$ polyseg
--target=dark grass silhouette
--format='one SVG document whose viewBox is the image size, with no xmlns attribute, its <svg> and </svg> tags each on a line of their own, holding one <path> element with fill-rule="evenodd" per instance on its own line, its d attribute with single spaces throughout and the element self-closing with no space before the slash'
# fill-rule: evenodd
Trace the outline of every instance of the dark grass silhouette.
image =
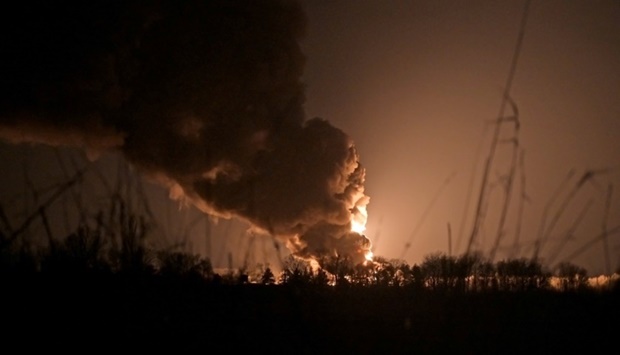
<svg viewBox="0 0 620 355">
<path fill-rule="evenodd" d="M 614 329 L 620 315 L 620 291 L 616 284 L 600 289 L 588 287 L 585 269 L 569 263 L 562 264 L 554 274 L 564 280 L 559 289 L 550 286 L 551 273 L 531 259 L 510 259 L 493 263 L 478 255 L 449 256 L 441 253 L 428 255 L 421 264 L 411 266 L 401 261 L 377 257 L 373 263 L 355 265 L 343 258 L 320 259 L 321 268 L 313 271 L 308 262 L 290 257 L 277 277 L 270 268 L 263 267 L 255 280 L 240 272 L 221 275 L 214 272 L 209 260 L 177 250 L 153 250 L 141 232 L 140 219 L 125 211 L 126 216 L 117 220 L 125 224 L 115 236 L 85 227 L 36 253 L 14 245 L 2 249 L 1 277 L 4 350 L 17 346 L 22 351 L 38 348 L 65 350 L 71 349 L 116 351 L 120 349 L 146 351 L 172 348 L 175 352 L 227 350 L 266 353 L 336 354 L 421 353 L 559 353 L 571 350 L 577 342 L 587 347 L 589 353 L 605 353 L 606 348 L 615 346 Z"/>
</svg>

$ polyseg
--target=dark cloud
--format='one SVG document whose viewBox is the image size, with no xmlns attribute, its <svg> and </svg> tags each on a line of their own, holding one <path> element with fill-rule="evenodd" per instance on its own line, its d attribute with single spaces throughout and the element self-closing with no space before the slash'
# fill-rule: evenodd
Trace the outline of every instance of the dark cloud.
<svg viewBox="0 0 620 355">
<path fill-rule="evenodd" d="M 10 141 L 80 146 L 93 155 L 107 149 L 118 149 L 141 171 L 168 185 L 178 197 L 186 198 L 207 213 L 225 217 L 236 216 L 246 220 L 259 229 L 287 240 L 293 252 L 305 257 L 334 254 L 348 255 L 361 260 L 369 246 L 367 238 L 349 231 L 352 215 L 362 218 L 368 199 L 363 190 L 364 174 L 352 141 L 345 133 L 320 118 L 307 120 L 304 111 L 304 86 L 301 80 L 305 59 L 299 45 L 305 26 L 305 17 L 300 4 L 290 1 L 131 1 L 23 1 L 1 15 L 0 84 L 0 137 Z"/>
</svg>

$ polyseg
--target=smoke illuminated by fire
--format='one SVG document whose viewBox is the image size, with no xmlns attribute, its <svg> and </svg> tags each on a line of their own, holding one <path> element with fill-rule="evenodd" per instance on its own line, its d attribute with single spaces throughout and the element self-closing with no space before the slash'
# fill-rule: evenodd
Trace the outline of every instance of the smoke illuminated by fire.
<svg viewBox="0 0 620 355">
<path fill-rule="evenodd" d="M 171 188 L 171 196 L 190 203 L 206 213 L 219 218 L 238 218 L 251 224 L 253 229 L 273 236 L 286 243 L 293 255 L 307 260 L 325 257 L 345 257 L 356 263 L 371 259 L 370 242 L 364 235 L 369 198 L 364 193 L 364 171 L 352 139 L 325 119 L 305 117 L 305 85 L 301 80 L 305 62 L 299 43 L 305 32 L 305 16 L 299 2 L 284 0 L 155 1 L 146 6 L 140 1 L 127 0 L 111 6 L 108 1 L 98 0 L 68 4 L 26 0 L 18 3 L 0 29 L 6 34 L 0 72 L 4 84 L 0 85 L 0 137 L 15 143 L 26 142 L 78 146 L 91 153 L 117 149 L 140 172 Z"/>
</svg>

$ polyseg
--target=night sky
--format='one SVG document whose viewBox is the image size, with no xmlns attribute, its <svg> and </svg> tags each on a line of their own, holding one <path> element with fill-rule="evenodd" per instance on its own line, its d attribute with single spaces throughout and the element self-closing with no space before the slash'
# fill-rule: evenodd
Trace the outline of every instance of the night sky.
<svg viewBox="0 0 620 355">
<path fill-rule="evenodd" d="M 307 84 L 307 113 L 326 117 L 354 137 L 367 170 L 367 191 L 370 197 L 368 227 L 378 255 L 400 257 L 407 242 L 412 245 L 404 255 L 409 262 L 418 262 L 428 253 L 448 250 L 448 222 L 451 226 L 453 253 L 464 252 L 468 240 L 481 181 L 484 161 L 488 155 L 493 121 L 497 116 L 515 48 L 525 5 L 525 1 L 354 1 L 308 1 L 309 31 L 304 47 L 309 59 L 304 76 Z M 542 258 L 554 254 L 556 246 L 564 244 L 555 262 L 571 254 L 601 233 L 609 185 L 613 189 L 607 223 L 608 230 L 620 223 L 620 199 L 617 186 L 620 179 L 620 70 L 620 5 L 614 1 L 531 1 L 520 54 L 510 95 L 518 106 L 520 123 L 520 148 L 524 151 L 525 191 L 529 199 L 524 208 L 519 253 L 529 258 L 547 205 L 560 188 L 562 192 L 548 209 L 547 226 L 586 171 L 597 171 L 595 175 L 579 188 L 562 213 L 541 253 Z M 479 246 L 489 252 L 496 235 L 492 211 L 499 211 L 502 201 L 498 179 L 506 173 L 511 154 L 506 144 L 500 150 L 489 179 L 497 186 L 493 191 L 499 197 L 489 202 L 488 227 L 480 234 Z M 516 173 L 509 217 L 496 259 L 512 254 L 520 195 L 520 172 Z M 603 244 L 597 243 L 572 260 L 595 273 L 604 271 Z M 618 266 L 618 235 L 610 237 L 612 268 Z M 574 228 L 572 223 L 593 199 L 581 222 Z M 560 187 L 572 168 L 575 172 L 565 187 Z M 573 237 L 565 242 L 565 234 L 572 229 Z M 473 191 L 467 200 L 473 174 Z M 466 200 L 470 202 L 465 221 Z"/>
<path fill-rule="evenodd" d="M 275 233 L 305 232 L 309 241 L 328 228 L 314 224 L 323 219 L 342 227 L 341 210 L 356 204 L 345 197 L 331 198 L 335 184 L 309 183 L 313 174 L 331 182 L 358 157 L 366 172 L 363 193 L 369 197 L 367 233 L 376 255 L 419 263 L 432 252 L 464 253 L 469 243 L 484 168 L 523 18 L 525 1 L 433 1 L 307 0 L 299 8 L 275 2 L 251 6 L 233 0 L 250 19 L 245 27 L 212 14 L 202 27 L 201 11 L 180 11 L 164 8 L 174 2 L 159 1 L 161 8 L 120 12 L 73 17 L 76 26 L 92 28 L 71 42 L 54 42 L 54 35 L 73 36 L 60 29 L 30 36 L 23 26 L 24 18 L 5 13 L 2 34 L 11 45 L 4 47 L 0 112 L 0 159 L 3 168 L 0 201 L 17 226 L 36 203 L 31 195 L 71 176 L 62 172 L 61 165 L 93 165 L 111 180 L 117 179 L 118 160 L 131 162 L 131 177 L 158 176 L 159 183 L 147 179 L 144 186 L 160 225 L 171 240 L 185 238 L 178 230 L 199 219 L 186 233 L 191 251 L 209 254 L 218 268 L 226 266 L 229 251 L 238 267 L 249 247 L 254 249 L 254 262 L 264 262 L 274 251 L 272 238 L 245 234 L 248 223 L 223 220 L 211 225 L 211 243 L 206 246 L 204 216 L 191 206 L 180 210 L 161 182 L 176 179 L 195 199 L 211 201 L 220 216 L 227 210 Z M 495 259 L 532 256 L 543 223 L 549 230 L 539 252 L 543 262 L 571 261 L 596 274 L 619 268 L 619 233 L 609 234 L 607 249 L 599 235 L 620 225 L 620 2 L 585 1 L 532 1 L 529 6 L 513 82 L 494 160 L 489 172 L 486 217 L 470 247 L 488 254 L 493 248 L 510 170 L 514 166 L 511 198 Z M 304 256 L 315 255 L 327 245 L 336 249 L 350 245 L 323 240 L 307 249 L 292 249 Z M 103 192 L 94 174 L 81 190 Z M 302 153 L 322 149 L 324 159 L 304 158 Z M 255 153 L 271 149 L 282 154 L 266 154 L 258 167 Z M 47 9 L 37 16 L 62 15 L 62 10 Z M 207 183 L 203 173 L 226 175 Z M 104 34 L 99 45 L 88 34 Z M 33 41 L 37 46 L 18 46 L 19 41 Z M 319 116 L 310 129 L 302 123 Z M 222 156 L 235 164 L 218 165 Z M 514 136 L 515 115 L 519 123 L 518 136 Z M 327 161 L 328 168 L 310 169 Z M 515 146 L 518 152 L 516 162 L 511 163 Z M 296 200 L 284 209 L 282 201 Z M 251 198 L 238 197 L 260 191 Z M 96 204 L 99 198 L 84 199 Z"/>
</svg>

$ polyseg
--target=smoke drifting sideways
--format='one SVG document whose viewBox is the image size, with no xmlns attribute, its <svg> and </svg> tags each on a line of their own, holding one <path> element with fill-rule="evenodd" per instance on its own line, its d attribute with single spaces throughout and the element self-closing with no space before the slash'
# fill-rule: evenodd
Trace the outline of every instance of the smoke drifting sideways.
<svg viewBox="0 0 620 355">
<path fill-rule="evenodd" d="M 306 119 L 304 109 L 304 85 L 301 81 L 305 58 L 299 46 L 305 31 L 305 15 L 299 3 L 284 0 L 140 1 L 134 0 L 42 1 L 25 0 L 15 3 L 0 14 L 0 137 L 10 142 L 82 147 L 92 159 L 108 150 L 119 150 L 129 162 L 141 172 L 170 188 L 171 196 L 192 204 L 204 212 L 217 217 L 244 219 L 257 231 L 272 235 L 285 242 L 294 255 L 315 260 L 326 256 L 343 256 L 360 263 L 371 248 L 366 236 L 350 231 L 352 218 L 365 224 L 365 209 L 370 199 L 364 193 L 365 172 L 351 138 L 322 118 Z"/>
</svg>

